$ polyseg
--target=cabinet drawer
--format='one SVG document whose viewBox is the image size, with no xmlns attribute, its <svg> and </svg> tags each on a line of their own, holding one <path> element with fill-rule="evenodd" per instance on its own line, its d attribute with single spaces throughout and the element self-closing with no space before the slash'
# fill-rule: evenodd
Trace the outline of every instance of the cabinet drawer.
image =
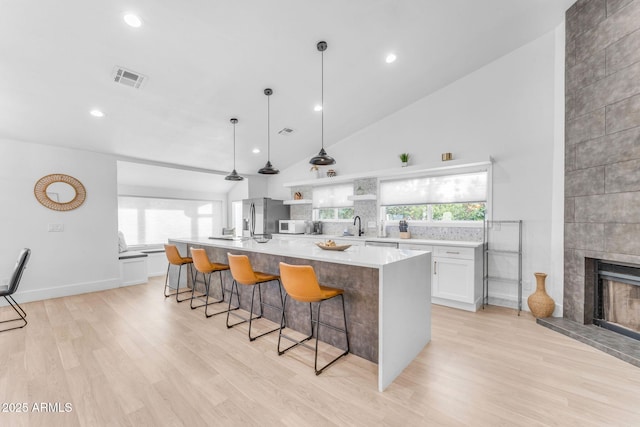
<svg viewBox="0 0 640 427">
<path fill-rule="evenodd" d="M 442 257 L 462 259 L 467 259 L 471 260 L 474 259 L 474 248 L 461 247 L 441 246 L 434 246 L 434 250 L 433 252 L 435 257 Z"/>
<path fill-rule="evenodd" d="M 433 246 L 429 245 L 422 244 L 408 243 L 404 243 L 402 242 L 398 244 L 399 249 L 421 250 L 422 251 L 433 251 Z"/>
</svg>

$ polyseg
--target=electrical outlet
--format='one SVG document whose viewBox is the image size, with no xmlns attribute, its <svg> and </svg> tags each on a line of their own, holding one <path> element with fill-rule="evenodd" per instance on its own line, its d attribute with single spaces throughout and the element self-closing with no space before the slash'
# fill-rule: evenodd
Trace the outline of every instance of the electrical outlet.
<svg viewBox="0 0 640 427">
<path fill-rule="evenodd" d="M 64 224 L 48 224 L 48 232 L 63 232 L 64 230 Z"/>
<path fill-rule="evenodd" d="M 376 221 L 368 221 L 367 226 L 368 228 L 372 228 L 375 229 L 376 227 Z"/>
</svg>

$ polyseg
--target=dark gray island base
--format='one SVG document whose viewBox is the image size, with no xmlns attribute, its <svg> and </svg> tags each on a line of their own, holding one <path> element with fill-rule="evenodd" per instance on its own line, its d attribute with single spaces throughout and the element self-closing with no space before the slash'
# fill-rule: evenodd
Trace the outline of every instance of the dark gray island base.
<svg viewBox="0 0 640 427">
<path fill-rule="evenodd" d="M 430 340 L 430 253 L 383 248 L 351 247 L 348 252 L 322 251 L 310 242 L 297 242 L 271 241 L 265 244 L 249 241 L 238 242 L 172 239 L 170 243 L 175 244 L 183 255 L 190 254 L 190 248 L 204 248 L 212 262 L 228 264 L 227 253 L 248 255 L 254 270 L 272 274 L 279 274 L 279 263 L 313 266 L 321 284 L 344 289 L 345 306 L 351 353 L 379 365 L 379 390 L 383 391 Z M 287 327 L 306 335 L 310 333 L 309 305 L 293 301 L 290 297 L 286 306 Z M 322 322 L 342 327 L 342 308 L 339 299 L 323 303 Z M 321 328 L 320 340 L 340 348 L 345 348 L 344 335 L 329 328 Z M 263 285 L 263 299 L 272 305 L 280 306 L 277 283 Z M 251 300 L 251 287 L 239 286 L 241 307 L 248 312 Z M 225 287 L 225 300 L 229 301 L 232 279 L 230 272 L 226 271 L 221 274 Z M 265 306 L 264 317 L 276 323 L 280 323 L 280 311 Z M 220 298 L 219 273 L 212 275 L 211 297 Z M 210 313 L 226 309 L 226 304 L 210 305 Z M 196 289 L 204 290 L 203 278 L 199 273 Z M 318 307 L 314 303 L 314 319 Z M 174 284 L 177 276 L 169 278 Z M 386 320 L 385 324 L 381 326 L 381 319 Z"/>
</svg>

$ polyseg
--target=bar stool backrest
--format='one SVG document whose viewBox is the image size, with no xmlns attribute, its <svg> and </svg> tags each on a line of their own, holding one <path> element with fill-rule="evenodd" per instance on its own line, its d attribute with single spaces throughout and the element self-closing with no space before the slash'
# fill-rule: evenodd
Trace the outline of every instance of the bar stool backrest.
<svg viewBox="0 0 640 427">
<path fill-rule="evenodd" d="M 280 270 L 281 282 L 288 295 L 296 300 L 304 302 L 316 302 L 323 300 L 322 292 L 313 267 L 309 265 L 290 265 L 280 261 Z"/>
<path fill-rule="evenodd" d="M 191 248 L 191 252 L 194 266 L 198 271 L 205 273 L 211 273 L 211 263 L 206 253 L 205 249 L 199 248 Z"/>
<path fill-rule="evenodd" d="M 176 246 L 174 245 L 168 244 L 163 245 L 165 249 L 165 253 L 169 263 L 175 265 L 179 265 L 184 264 L 183 259 L 179 253 L 179 252 Z"/>
<path fill-rule="evenodd" d="M 255 284 L 258 280 L 247 255 L 236 255 L 228 253 L 229 266 L 234 280 L 239 283 L 247 285 Z"/>
</svg>

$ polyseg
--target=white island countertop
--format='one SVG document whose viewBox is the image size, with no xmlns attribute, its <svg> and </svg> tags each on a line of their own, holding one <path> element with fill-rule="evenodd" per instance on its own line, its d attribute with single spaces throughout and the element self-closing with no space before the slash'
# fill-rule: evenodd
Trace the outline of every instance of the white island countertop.
<svg viewBox="0 0 640 427">
<path fill-rule="evenodd" d="M 205 238 L 191 239 L 177 239 L 172 239 L 172 241 L 193 244 L 199 244 L 224 248 L 242 250 L 259 253 L 289 257 L 299 257 L 312 260 L 374 268 L 378 268 L 422 255 L 423 251 L 403 249 L 393 249 L 381 247 L 370 247 L 354 245 L 344 251 L 325 250 L 318 247 L 315 242 L 308 239 L 285 240 L 273 239 L 265 243 L 258 243 L 252 239 L 246 240 L 230 240 Z"/>
</svg>

